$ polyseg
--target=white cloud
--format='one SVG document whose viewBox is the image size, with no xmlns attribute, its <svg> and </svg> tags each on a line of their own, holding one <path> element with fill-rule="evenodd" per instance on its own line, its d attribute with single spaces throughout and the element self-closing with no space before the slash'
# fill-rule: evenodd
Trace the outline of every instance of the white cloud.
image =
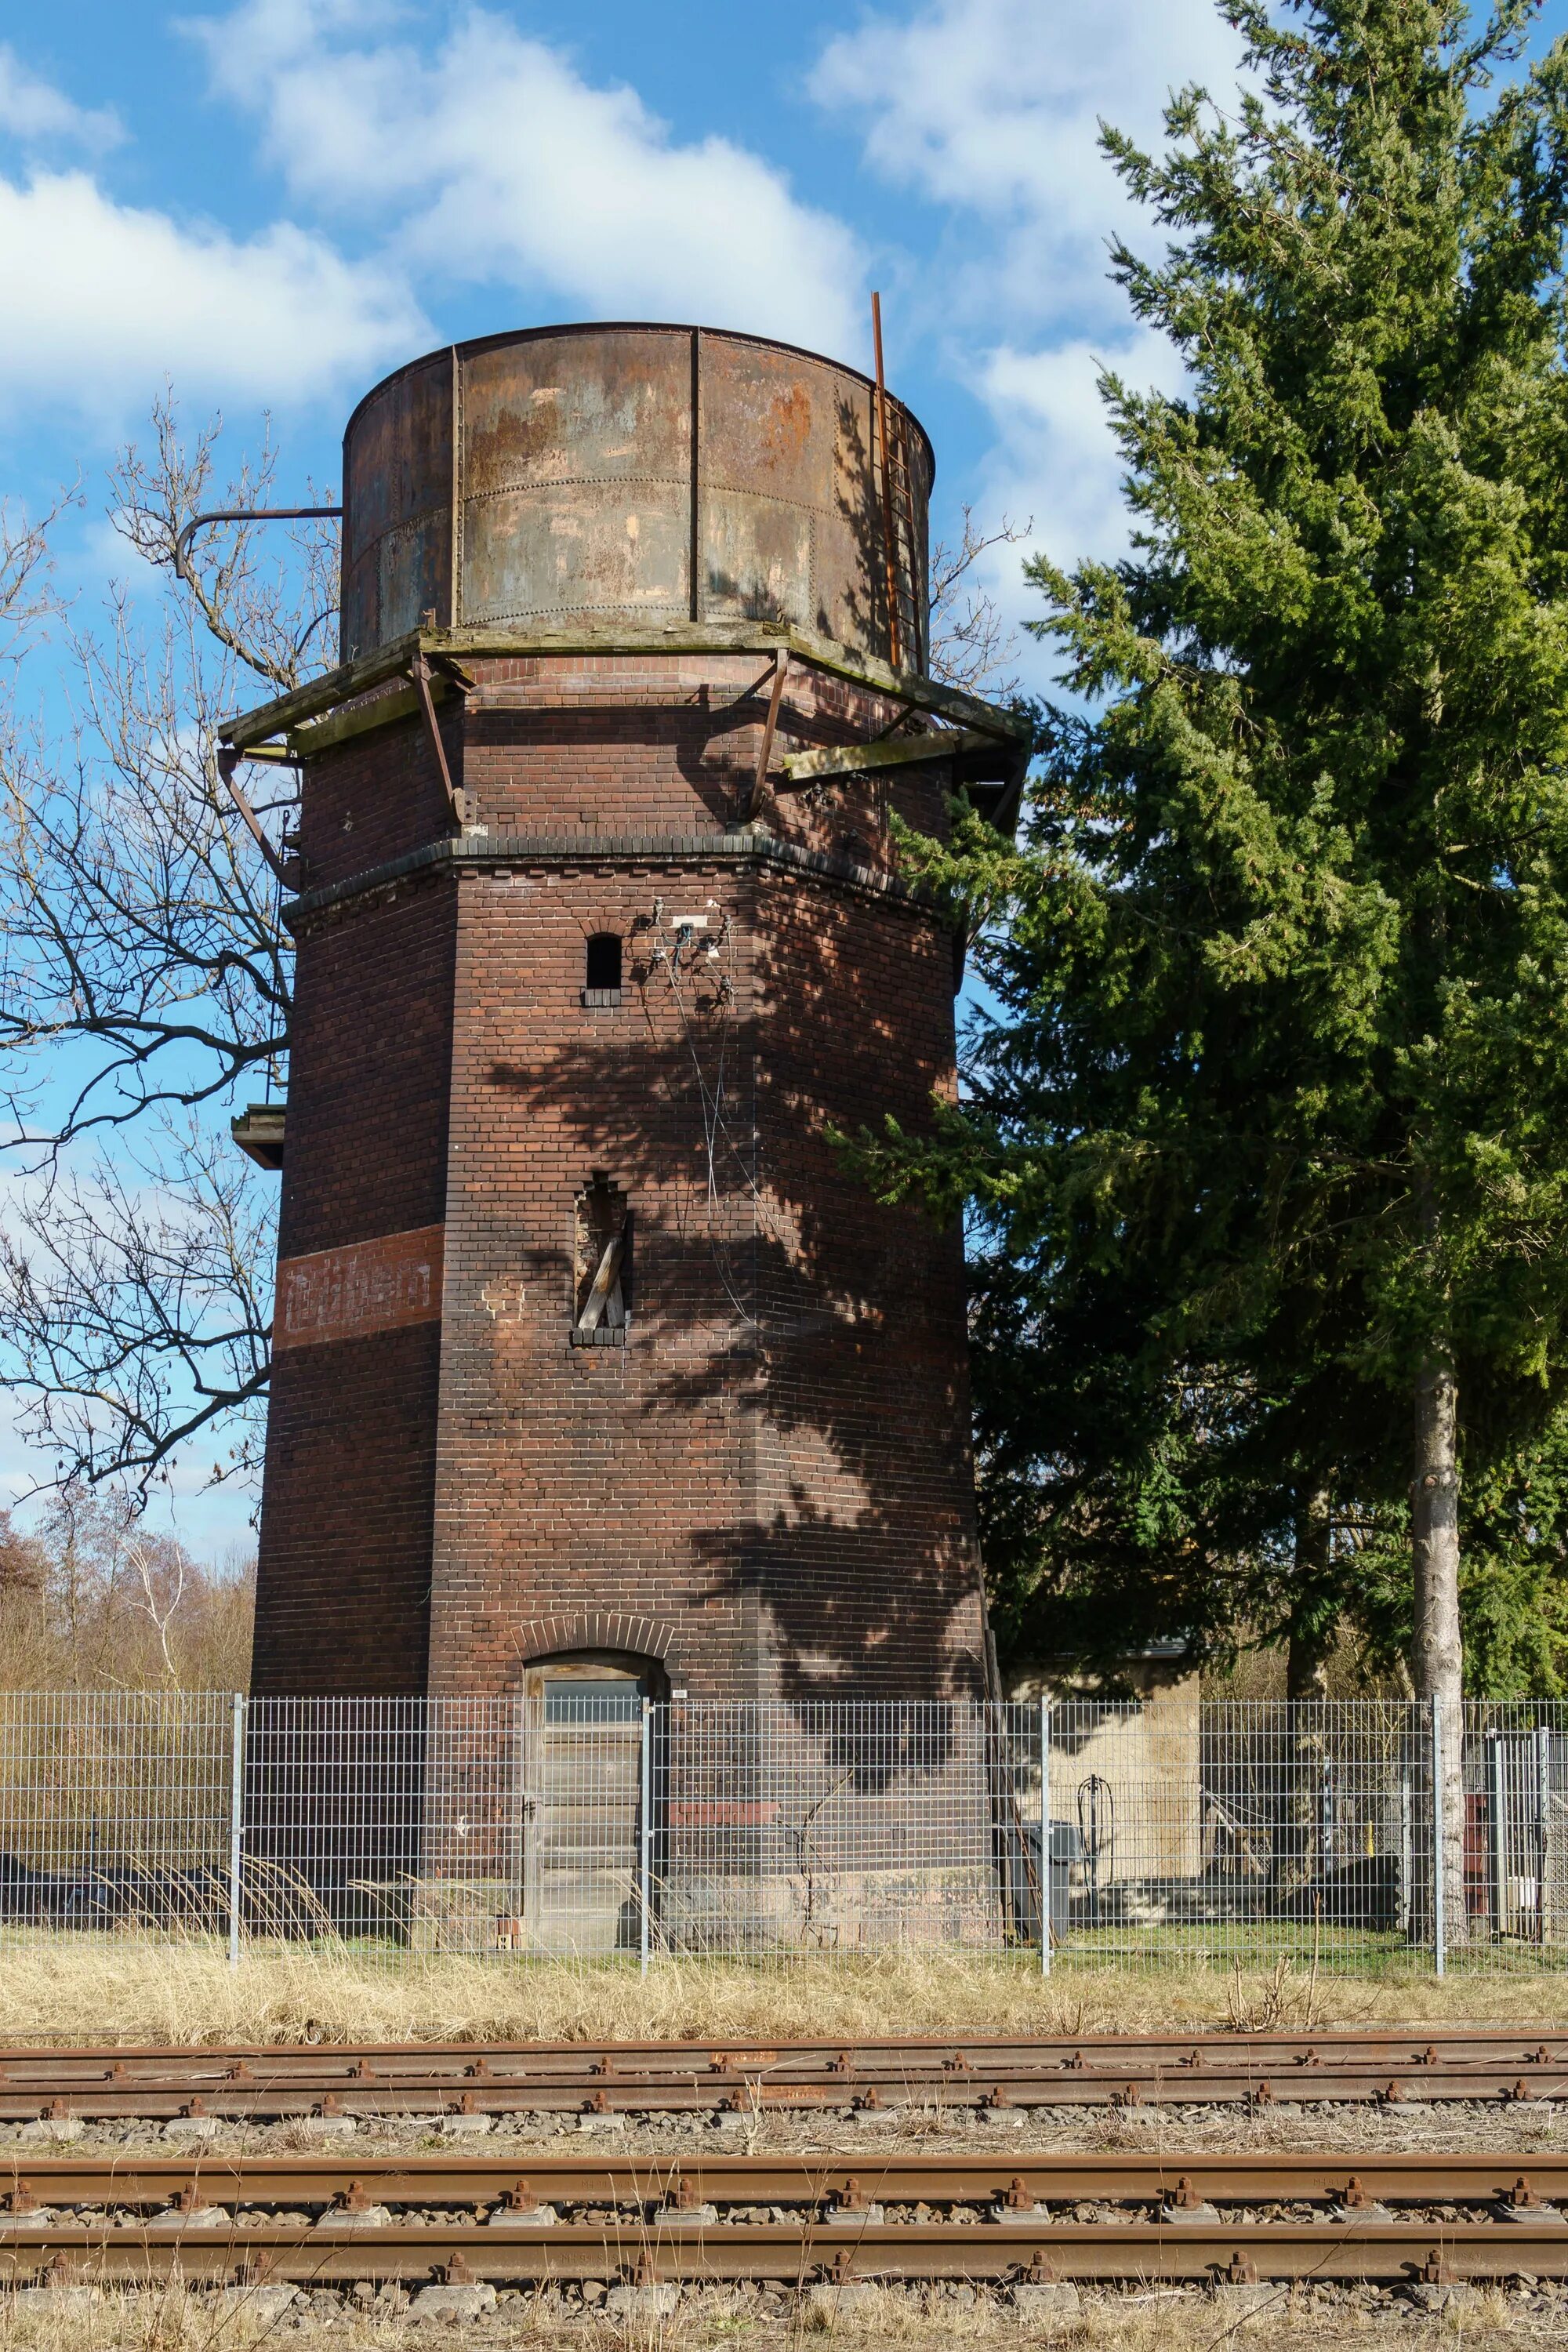
<svg viewBox="0 0 1568 2352">
<path fill-rule="evenodd" d="M 1038 593 L 1025 587 L 1021 567 L 1030 554 L 1040 551 L 1068 568 L 1087 558 L 1112 561 L 1127 550 L 1131 520 L 1121 492 L 1121 461 L 1098 390 L 1102 367 L 1133 384 L 1175 393 L 1182 383 L 1182 365 L 1169 343 L 1149 331 L 1131 329 L 1092 343 L 1077 338 L 1048 350 L 1021 351 L 1004 345 L 987 354 L 973 383 L 991 415 L 995 435 L 976 488 L 979 515 L 993 528 L 1004 517 L 1031 528 L 1023 544 L 992 550 L 982 566 L 984 583 L 1011 627 L 1042 613 Z M 1026 639 L 1020 644 L 1016 664 L 1026 687 L 1047 689 L 1055 678 L 1056 651 Z"/>
<path fill-rule="evenodd" d="M 1120 494 L 1121 460 L 1099 392 L 1099 375 L 1103 366 L 1136 385 L 1177 391 L 1183 379 L 1180 362 L 1167 341 L 1142 330 L 1096 345 L 1079 339 L 1047 351 L 1019 352 L 1005 345 L 989 353 L 975 385 L 996 420 L 999 438 L 989 461 L 988 501 L 1019 518 L 1034 517 L 1030 543 L 1062 562 L 1117 556 L 1128 544 L 1129 520 Z"/>
<path fill-rule="evenodd" d="M 807 82 L 813 97 L 829 111 L 860 122 L 865 163 L 877 176 L 948 211 L 953 222 L 918 290 L 926 316 L 944 323 L 952 365 L 989 410 L 995 436 L 972 490 L 982 523 L 1034 518 L 1029 550 L 998 549 L 988 558 L 986 583 L 1012 622 L 1039 611 L 1019 581 L 1020 555 L 1039 548 L 1064 563 L 1121 552 L 1130 521 L 1120 493 L 1121 461 L 1105 419 L 1096 381 L 1101 362 L 1137 384 L 1178 390 L 1183 370 L 1172 347 L 1131 320 L 1123 292 L 1108 279 L 1108 244 L 1120 234 L 1137 250 L 1160 252 L 1169 233 L 1132 205 L 1099 144 L 1102 120 L 1156 150 L 1163 143 L 1163 110 L 1172 89 L 1200 81 L 1222 105 L 1233 102 L 1241 44 L 1206 0 L 927 0 L 906 14 L 879 13 L 827 44 Z M 1052 672 L 1049 652 L 1026 648 L 1021 663 L 1030 685 L 1045 685 Z"/>
<path fill-rule="evenodd" d="M 994 242 L 967 255 L 969 291 L 1046 316 L 1120 303 L 1104 283 L 1106 240 L 1137 221 L 1098 142 L 1102 118 L 1146 142 L 1160 140 L 1162 109 L 1172 88 L 1198 80 L 1226 100 L 1235 84 L 1240 44 L 1208 0 L 936 0 L 905 18 L 879 15 L 827 44 L 807 83 L 822 107 L 862 119 L 866 162 L 882 177 L 940 204 L 978 215 Z"/>
<path fill-rule="evenodd" d="M 62 141 L 98 151 L 118 142 L 125 133 L 113 110 L 85 110 L 25 65 L 9 45 L 0 43 L 0 131 L 27 144 Z"/>
<path fill-rule="evenodd" d="M 331 0 L 250 0 L 233 14 L 193 27 L 205 41 L 215 86 L 236 104 L 261 111 L 268 147 L 295 198 L 342 217 L 385 225 L 392 248 L 415 270 L 554 296 L 603 315 L 691 319 L 850 352 L 863 340 L 860 254 L 849 231 L 833 216 L 799 201 L 784 173 L 724 137 L 679 143 L 630 88 L 590 86 L 556 48 L 522 36 L 503 17 L 475 8 L 441 40 L 411 44 L 365 37 L 366 9 Z"/>
<path fill-rule="evenodd" d="M 181 390 L 209 396 L 293 402 L 358 382 L 428 338 L 428 331 L 401 279 L 378 263 L 347 263 L 325 240 L 284 223 L 241 242 L 215 228 L 183 226 L 163 213 L 117 205 L 84 173 L 39 174 L 25 184 L 0 178 L 0 404 L 43 397 L 111 422 L 170 377 Z"/>
</svg>

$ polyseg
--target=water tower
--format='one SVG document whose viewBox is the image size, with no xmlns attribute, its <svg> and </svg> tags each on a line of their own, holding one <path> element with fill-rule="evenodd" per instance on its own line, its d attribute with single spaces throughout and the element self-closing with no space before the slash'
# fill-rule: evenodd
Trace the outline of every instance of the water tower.
<svg viewBox="0 0 1568 2352">
<path fill-rule="evenodd" d="M 282 1201 L 254 1667 L 258 1694 L 489 1694 L 581 1675 L 699 1698 L 971 1694 L 984 1683 L 960 1234 L 876 1203 L 844 1173 L 831 1134 L 894 1118 L 917 1129 L 953 1082 L 956 940 L 942 914 L 898 869 L 895 819 L 941 833 L 955 786 L 1004 814 L 1022 772 L 1017 722 L 927 677 L 926 512 L 933 460 L 916 420 L 858 373 L 783 345 L 709 330 L 619 324 L 504 334 L 431 353 L 374 388 L 345 433 L 342 666 L 227 730 L 230 755 L 295 759 L 302 785 L 289 921 L 299 952 L 287 1109 L 237 1121 L 240 1141 L 281 1168 Z"/>
</svg>

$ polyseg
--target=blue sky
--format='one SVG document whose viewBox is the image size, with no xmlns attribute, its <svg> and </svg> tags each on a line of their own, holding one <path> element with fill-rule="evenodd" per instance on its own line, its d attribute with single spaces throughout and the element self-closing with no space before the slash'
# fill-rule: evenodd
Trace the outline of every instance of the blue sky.
<svg viewBox="0 0 1568 2352">
<path fill-rule="evenodd" d="M 294 477 L 333 478 L 342 418 L 369 382 L 421 347 L 516 323 L 597 316 L 676 317 L 773 333 L 866 362 L 870 286 L 884 292 L 890 372 L 937 441 L 945 515 L 968 498 L 987 516 L 1033 514 L 1047 542 L 1068 555 L 1115 536 L 1114 482 L 1094 411 L 1093 354 L 1152 364 L 1103 280 L 1103 238 L 1122 213 L 1114 181 L 1093 150 L 1099 113 L 1152 133 L 1166 87 L 1193 74 L 1226 82 L 1235 45 L 1205 0 L 944 0 L 921 8 L 796 8 L 784 24 L 732 5 L 385 5 L 367 0 L 258 0 L 206 14 L 65 0 L 12 29 L 0 87 L 0 439 L 6 488 L 36 499 L 132 431 L 165 374 L 192 415 L 218 404 L 240 443 L 270 406 Z"/>
<path fill-rule="evenodd" d="M 102 469 L 168 379 L 192 422 L 221 407 L 234 453 L 256 443 L 268 409 L 283 452 L 279 489 L 335 482 L 341 425 L 362 391 L 389 369 L 431 344 L 521 324 L 596 317 L 680 319 L 777 335 L 868 365 L 869 289 L 883 290 L 890 378 L 930 428 L 939 454 L 936 529 L 951 536 L 964 501 L 984 526 L 1033 518 L 1033 541 L 1063 560 L 1115 550 L 1124 529 L 1093 384 L 1097 359 L 1148 381 L 1174 381 L 1170 356 L 1131 325 L 1103 272 L 1106 236 L 1135 224 L 1095 145 L 1099 116 L 1152 140 L 1172 84 L 1232 87 L 1237 44 L 1207 0 L 950 0 L 768 11 L 688 1 L 401 5 L 372 0 L 260 0 L 174 14 L 139 0 L 58 0 L 48 11 L 0 11 L 0 495 L 35 507 L 80 471 L 88 497 L 61 545 L 65 583 L 90 606 L 112 561 Z M 206 1549 L 243 1525 L 244 1504 L 192 1503 L 182 1529 Z M 996 556 L 992 584 L 1015 617 L 1027 612 L 1014 549 Z M 1542 12 L 1542 40 L 1568 26 L 1568 0 Z M 1028 683 L 1047 683 L 1039 655 L 1022 649 Z"/>
</svg>

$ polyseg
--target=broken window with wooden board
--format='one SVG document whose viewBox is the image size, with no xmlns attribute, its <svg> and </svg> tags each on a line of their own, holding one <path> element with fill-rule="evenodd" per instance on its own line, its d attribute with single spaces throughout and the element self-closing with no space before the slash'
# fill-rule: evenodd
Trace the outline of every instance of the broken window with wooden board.
<svg viewBox="0 0 1568 2352">
<path fill-rule="evenodd" d="M 632 1215 L 626 1193 L 597 1170 L 590 1184 L 576 1198 L 573 1345 L 624 1345 L 631 1286 Z"/>
</svg>

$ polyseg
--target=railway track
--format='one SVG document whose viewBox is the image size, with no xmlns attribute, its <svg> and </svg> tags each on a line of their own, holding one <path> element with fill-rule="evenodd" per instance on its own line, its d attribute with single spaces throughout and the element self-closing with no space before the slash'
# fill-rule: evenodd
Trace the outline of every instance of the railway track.
<svg viewBox="0 0 1568 2352">
<path fill-rule="evenodd" d="M 706 2115 L 777 2110 L 869 2112 L 914 2105 L 989 2113 L 1093 2105 L 1506 2102 L 1568 2098 L 1568 2035 L 1536 2037 L 1516 2031 L 1294 2035 L 1234 2034 L 865 2041 L 847 2047 L 832 2042 L 420 2045 L 263 2045 L 223 2049 L 15 2049 L 0 2051 L 0 2123 L 55 2119 L 166 2122 L 191 2116 L 242 2123 L 329 2117 Z"/>
<path fill-rule="evenodd" d="M 1059 2281 L 1352 2279 L 1381 2283 L 1568 2277 L 1568 2157 L 1268 2155 L 1217 2157 L 1057 2156 L 1019 2160 L 926 2155 L 837 2158 L 736 2155 L 678 2162 L 531 2156 L 527 2173 L 473 2155 L 327 2162 L 314 2158 L 42 2158 L 11 2173 L 0 2208 L 0 2282 L 19 2285 L 62 2279 L 133 2284 L 175 2273 L 190 2282 L 312 2284 L 371 2281 L 539 2284 L 558 2281 L 836 2283 L 852 2280 L 960 2279 L 1020 2286 Z"/>
</svg>

